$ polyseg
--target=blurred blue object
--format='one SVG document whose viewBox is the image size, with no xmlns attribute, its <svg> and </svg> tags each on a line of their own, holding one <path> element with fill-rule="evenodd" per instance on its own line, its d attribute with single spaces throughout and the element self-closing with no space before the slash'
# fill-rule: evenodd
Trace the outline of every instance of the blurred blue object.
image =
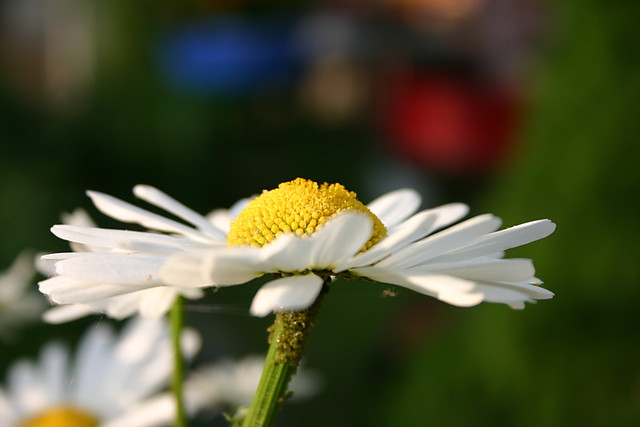
<svg viewBox="0 0 640 427">
<path fill-rule="evenodd" d="M 258 89 L 288 86 L 295 81 L 299 74 L 301 59 L 294 39 L 295 25 L 292 19 L 271 18 L 223 17 L 171 31 L 160 44 L 158 52 L 158 60 L 161 73 L 171 87 L 188 93 L 238 95 L 245 94 Z"/>
</svg>

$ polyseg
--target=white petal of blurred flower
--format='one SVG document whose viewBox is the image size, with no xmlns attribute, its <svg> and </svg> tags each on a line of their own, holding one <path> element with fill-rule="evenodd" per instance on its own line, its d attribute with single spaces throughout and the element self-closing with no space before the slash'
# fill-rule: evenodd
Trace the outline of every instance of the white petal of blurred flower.
<svg viewBox="0 0 640 427">
<path fill-rule="evenodd" d="M 35 274 L 35 260 L 33 254 L 26 252 L 22 252 L 8 269 L 0 273 L 0 337 L 6 339 L 12 337 L 17 327 L 21 325 L 38 319 L 45 308 L 47 304 L 46 298 L 36 292 L 34 280 Z"/>
<path fill-rule="evenodd" d="M 52 230 L 57 236 L 69 241 L 74 252 L 44 255 L 40 260 L 39 269 L 52 277 L 40 283 L 40 290 L 48 296 L 52 302 L 60 305 L 52 308 L 44 314 L 44 320 L 51 323 L 62 323 L 96 312 L 103 312 L 114 319 L 122 319 L 135 314 L 156 318 L 164 315 L 179 295 L 193 300 L 203 296 L 203 291 L 198 287 L 167 286 L 159 277 L 159 269 L 168 254 L 196 249 L 226 245 L 226 230 L 235 213 L 247 204 L 248 200 L 242 200 L 229 210 L 220 209 L 213 212 L 207 217 L 201 216 L 155 188 L 139 184 L 133 189 L 136 196 L 188 222 L 191 226 L 169 219 L 98 192 L 88 192 L 96 207 L 104 213 L 116 219 L 145 226 L 155 232 L 143 232 L 103 229 L 97 228 L 87 213 L 80 209 L 63 217 L 65 225 L 54 226 Z M 155 231 L 161 231 L 171 234 L 161 234 Z"/>
<path fill-rule="evenodd" d="M 252 400 L 260 379 L 265 362 L 263 356 L 251 355 L 238 360 L 228 359 L 193 370 L 184 384 L 184 401 L 186 409 L 190 417 L 194 417 L 203 412 L 222 412 L 231 413 L 250 404 Z M 174 413 L 174 400 L 172 395 L 166 392 L 147 400 L 127 416 L 121 418 L 118 424 L 109 424 L 109 427 L 122 427 L 139 426 L 141 418 L 152 414 L 158 419 L 167 419 Z M 289 390 L 293 392 L 292 400 L 309 398 L 318 393 L 322 385 L 322 379 L 317 372 L 300 367 L 297 374 L 292 379 L 289 385 Z"/>
<path fill-rule="evenodd" d="M 68 348 L 57 342 L 48 343 L 42 350 L 38 362 L 19 360 L 8 369 L 6 388 L 0 388 L 0 426 L 33 425 L 98 426 L 111 427 L 119 424 L 121 419 L 129 417 L 135 413 L 140 421 L 136 427 L 148 427 L 168 424 L 172 418 L 172 409 L 164 419 L 158 419 L 155 414 L 142 412 L 137 408 L 168 384 L 173 364 L 169 328 L 166 321 L 136 317 L 127 323 L 122 331 L 116 336 L 107 324 L 99 324 L 90 328 L 81 339 L 74 357 L 70 357 Z M 200 347 L 200 338 L 193 330 L 184 330 L 182 344 L 185 356 L 192 357 Z"/>
<path fill-rule="evenodd" d="M 185 384 L 185 393 L 187 404 L 194 410 L 198 411 L 205 408 L 224 405 L 233 408 L 249 405 L 253 398 L 264 367 L 264 356 L 252 355 L 239 360 L 227 359 L 214 364 L 196 369 L 190 375 Z M 321 386 L 321 379 L 317 372 L 306 370 L 303 366 L 298 373 L 292 378 L 289 388 L 297 398 L 309 398 L 318 392 Z"/>
</svg>

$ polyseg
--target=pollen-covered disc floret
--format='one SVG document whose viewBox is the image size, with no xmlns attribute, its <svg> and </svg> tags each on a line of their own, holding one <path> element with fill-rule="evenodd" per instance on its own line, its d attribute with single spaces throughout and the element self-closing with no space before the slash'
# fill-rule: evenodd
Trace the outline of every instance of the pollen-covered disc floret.
<svg viewBox="0 0 640 427">
<path fill-rule="evenodd" d="M 60 426 L 73 427 L 96 427 L 99 425 L 99 421 L 94 417 L 89 414 L 75 408 L 66 406 L 60 406 L 48 410 L 21 424 L 20 427 L 56 427 Z"/>
<path fill-rule="evenodd" d="M 357 199 L 356 193 L 348 191 L 340 184 L 330 184 L 326 183 L 319 185 L 313 181 L 298 178 L 292 181 L 280 184 L 276 189 L 264 192 L 248 204 L 246 208 L 239 214 L 236 220 L 232 222 L 227 241 L 229 246 L 244 246 L 249 245 L 259 247 L 265 245 L 284 233 L 294 233 L 299 236 L 304 237 L 312 235 L 322 227 L 323 223 L 336 214 L 346 211 L 353 211 L 360 212 L 370 217 L 373 221 L 373 234 L 361 250 L 366 250 L 386 236 L 387 230 L 379 218 Z"/>
</svg>

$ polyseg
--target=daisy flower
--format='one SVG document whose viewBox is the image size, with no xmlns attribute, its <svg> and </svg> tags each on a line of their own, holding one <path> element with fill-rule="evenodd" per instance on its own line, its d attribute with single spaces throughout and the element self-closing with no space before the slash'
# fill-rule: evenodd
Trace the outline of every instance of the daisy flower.
<svg viewBox="0 0 640 427">
<path fill-rule="evenodd" d="M 195 249 L 170 255 L 162 266 L 160 274 L 164 282 L 172 286 L 197 287 L 213 284 L 220 287 L 242 284 L 265 274 L 274 274 L 278 277 L 263 285 L 252 300 L 251 311 L 252 315 L 263 316 L 275 311 L 299 311 L 310 307 L 317 298 L 324 284 L 337 277 L 360 278 L 398 285 L 457 306 L 472 306 L 484 301 L 504 303 L 514 308 L 523 308 L 525 302 L 551 298 L 553 293 L 541 287 L 541 281 L 536 278 L 533 263 L 528 259 L 504 259 L 504 250 L 546 237 L 554 231 L 556 225 L 548 220 L 533 221 L 500 231 L 501 219 L 491 214 L 481 215 L 451 226 L 468 213 L 468 206 L 455 203 L 417 212 L 421 199 L 414 190 L 402 189 L 386 194 L 366 206 L 340 184 L 322 184 L 300 178 L 263 193 L 248 204 L 231 224 L 225 246 Z"/>
<path fill-rule="evenodd" d="M 205 217 L 198 214 L 153 187 L 140 185 L 134 188 L 135 196 L 165 210 L 194 226 L 188 226 L 137 207 L 102 193 L 89 191 L 88 195 L 100 211 L 121 221 L 140 224 L 152 230 L 171 234 L 99 229 L 84 210 L 77 210 L 63 217 L 64 225 L 53 226 L 52 230 L 55 235 L 69 241 L 74 252 L 43 255 L 40 264 L 40 270 L 53 277 L 40 282 L 40 290 L 50 298 L 51 302 L 61 305 L 48 310 L 44 315 L 45 321 L 52 323 L 66 322 L 96 312 L 103 312 L 114 319 L 121 319 L 137 313 L 147 317 L 159 317 L 164 315 L 179 295 L 193 300 L 203 296 L 203 290 L 195 287 L 166 286 L 159 274 L 159 269 L 166 257 L 172 253 L 226 245 L 226 236 L 230 221 L 249 201 L 241 200 L 230 209 L 217 209 Z"/>
<path fill-rule="evenodd" d="M 190 376 L 184 384 L 184 393 L 185 405 L 190 416 L 193 417 L 200 413 L 209 412 L 215 413 L 224 409 L 232 413 L 246 406 L 251 402 L 261 376 L 264 364 L 264 356 L 250 355 L 239 360 L 227 359 L 200 367 L 191 372 Z M 175 406 L 173 396 L 169 393 L 163 393 L 146 401 L 126 417 L 122 418 L 122 426 L 139 426 L 143 420 L 148 420 L 154 418 L 159 421 L 171 418 Z M 321 379 L 317 373 L 302 369 L 292 380 L 290 386 L 294 399 L 306 399 L 317 393 L 321 385 Z"/>
<path fill-rule="evenodd" d="M 38 318 L 46 306 L 46 300 L 41 297 L 32 287 L 35 275 L 34 260 L 34 256 L 28 252 L 24 252 L 16 258 L 11 266 L 6 270 L 0 273 L 0 337 L 7 338 L 11 336 L 17 326 L 34 320 Z"/>
<path fill-rule="evenodd" d="M 358 278 L 398 285 L 458 306 L 472 306 L 484 301 L 504 303 L 514 308 L 523 308 L 525 302 L 551 298 L 553 293 L 541 287 L 530 259 L 504 259 L 504 250 L 547 237 L 556 226 L 550 220 L 540 220 L 499 231 L 501 220 L 492 214 L 481 215 L 451 226 L 468 214 L 467 205 L 455 203 L 417 212 L 421 202 L 419 195 L 411 189 L 396 190 L 364 205 L 340 184 L 321 184 L 299 178 L 242 203 L 244 207 L 226 229 L 199 215 L 152 187 L 138 186 L 133 190 L 139 197 L 191 223 L 193 227 L 159 216 L 100 193 L 89 192 L 98 209 L 118 220 L 136 223 L 168 234 L 60 226 L 53 227 L 54 234 L 69 241 L 109 248 L 109 253 L 53 254 L 58 276 L 41 283 L 41 290 L 58 303 L 82 303 L 103 304 L 104 298 L 118 294 L 131 298 L 137 290 L 150 288 L 172 296 L 179 292 L 200 291 L 202 287 L 239 285 L 268 273 L 277 277 L 260 287 L 251 304 L 252 315 L 265 316 L 271 312 L 304 310 L 313 304 L 325 284 L 337 277 Z M 159 309 L 155 299 L 152 313 L 166 312 L 168 297 Z"/>
<path fill-rule="evenodd" d="M 228 359 L 210 365 L 199 368 L 192 372 L 185 384 L 185 391 L 187 403 L 195 410 L 200 410 L 208 407 L 219 406 L 227 406 L 233 408 L 238 408 L 249 404 L 254 396 L 264 365 L 264 356 L 251 355 L 239 360 Z M 291 380 L 290 389 L 297 398 L 308 398 L 315 394 L 320 387 L 321 380 L 317 373 L 303 369 Z"/>
<path fill-rule="evenodd" d="M 152 414 L 141 410 L 146 399 L 166 385 L 170 376 L 172 365 L 168 324 L 162 320 L 137 318 L 129 322 L 117 337 L 106 324 L 100 324 L 88 330 L 80 342 L 72 364 L 68 349 L 60 343 L 50 343 L 44 347 L 37 362 L 18 361 L 8 369 L 6 389 L 0 388 L 0 426 L 36 427 L 65 426 L 74 427 L 131 427 L 121 421 L 135 414 L 140 421 L 136 427 L 165 425 L 171 422 L 172 411 L 167 412 L 167 418 L 159 420 Z M 185 354 L 192 356 L 199 347 L 199 340 L 193 331 L 186 330 L 182 337 Z"/>
</svg>

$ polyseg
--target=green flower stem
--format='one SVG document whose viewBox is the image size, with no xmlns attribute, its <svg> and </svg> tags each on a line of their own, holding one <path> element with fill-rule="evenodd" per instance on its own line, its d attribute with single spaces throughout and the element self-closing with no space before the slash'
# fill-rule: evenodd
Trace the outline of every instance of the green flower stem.
<svg viewBox="0 0 640 427">
<path fill-rule="evenodd" d="M 184 322 L 182 298 L 178 296 L 172 307 L 169 314 L 171 326 L 173 356 L 174 364 L 172 378 L 172 391 L 174 398 L 176 410 L 175 414 L 174 427 L 186 427 L 187 423 L 183 398 L 183 388 L 184 362 L 181 347 L 181 334 Z"/>
<path fill-rule="evenodd" d="M 262 375 L 252 402 L 242 423 L 242 427 L 266 427 L 274 425 L 277 413 L 284 401 L 288 398 L 287 391 L 288 383 L 293 376 L 308 344 L 310 333 L 315 324 L 322 300 L 328 289 L 328 278 L 324 283 L 321 293 L 314 304 L 306 310 L 297 312 L 281 312 L 276 314 L 274 323 L 269 329 L 270 334 L 269 339 L 270 346 L 266 357 Z"/>
</svg>

